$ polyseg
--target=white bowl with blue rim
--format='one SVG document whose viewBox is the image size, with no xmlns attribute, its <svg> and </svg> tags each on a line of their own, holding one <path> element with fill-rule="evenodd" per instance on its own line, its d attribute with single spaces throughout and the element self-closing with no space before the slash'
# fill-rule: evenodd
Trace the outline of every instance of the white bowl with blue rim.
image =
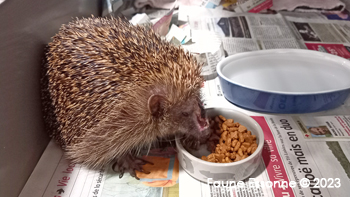
<svg viewBox="0 0 350 197">
<path fill-rule="evenodd" d="M 238 106 L 249 110 L 273 113 L 307 113 L 333 109 L 343 104 L 350 92 L 350 61 L 344 58 L 330 54 L 322 52 L 300 49 L 274 49 L 267 50 L 239 53 L 228 57 L 219 62 L 217 66 L 217 71 L 224 96 L 230 102 Z"/>
</svg>

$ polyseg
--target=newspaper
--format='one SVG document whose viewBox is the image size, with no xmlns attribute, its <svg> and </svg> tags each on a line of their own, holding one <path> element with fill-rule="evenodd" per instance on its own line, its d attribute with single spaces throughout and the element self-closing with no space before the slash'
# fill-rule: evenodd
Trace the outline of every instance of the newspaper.
<svg viewBox="0 0 350 197">
<path fill-rule="evenodd" d="M 318 12 L 335 11 L 340 12 L 344 10 L 345 9 L 345 5 L 342 1 L 338 0 L 330 0 L 326 1 L 322 0 L 311 0 L 307 1 L 299 0 L 290 1 L 286 0 L 279 0 L 274 2 L 274 4 L 271 9 L 278 11 L 280 10 L 284 10 L 302 12 Z"/>
<path fill-rule="evenodd" d="M 307 117 L 279 116 L 252 116 L 260 125 L 263 128 L 265 140 L 260 167 L 246 180 L 244 180 L 244 187 L 218 187 L 205 183 L 199 182 L 190 177 L 185 173 L 180 174 L 180 196 L 254 196 L 319 196 L 348 196 L 350 183 L 350 134 L 349 130 L 350 124 L 350 115 L 345 116 Z M 312 131 L 316 137 L 307 137 L 309 131 L 303 131 L 303 127 L 307 127 L 311 128 L 320 127 L 325 130 L 326 134 L 319 135 L 319 133 Z M 329 141 L 328 138 L 334 137 L 338 131 L 345 135 Z M 299 181 L 306 179 L 310 181 L 310 185 L 306 187 Z M 317 188 L 319 182 L 315 181 L 315 177 L 323 181 L 323 185 Z M 196 188 L 190 195 L 186 192 L 189 188 Z M 276 185 L 269 187 L 269 181 Z M 289 185 L 293 180 L 297 185 Z M 287 185 L 280 186 L 283 180 Z"/>
<path fill-rule="evenodd" d="M 231 197 L 252 196 L 256 197 L 261 196 L 269 197 L 292 196 L 348 196 L 350 183 L 350 104 L 350 97 L 341 107 L 332 110 L 308 114 L 308 115 L 299 114 L 289 115 L 268 115 L 263 113 L 248 111 L 231 104 L 223 96 L 218 78 L 205 82 L 202 92 L 206 108 L 217 107 L 231 108 L 240 111 L 253 117 L 262 127 L 264 132 L 265 142 L 263 152 L 263 158 L 258 168 L 248 179 L 244 180 L 244 188 L 239 188 L 215 187 L 209 184 L 197 181 L 185 172 L 180 173 L 180 196 L 199 196 L 206 197 L 227 196 Z M 290 184 L 293 180 L 297 183 L 304 178 L 312 180 L 318 178 L 323 180 L 336 181 L 340 183 L 341 187 L 327 188 L 318 188 L 306 187 L 304 188 L 297 184 L 292 189 L 288 184 L 288 187 L 269 187 L 260 183 L 278 182 L 285 181 Z M 259 185 L 252 184 L 252 179 Z M 311 186 L 317 183 L 311 181 Z"/>
<path fill-rule="evenodd" d="M 209 184 L 197 181 L 184 172 L 180 174 L 180 196 L 276 196 L 348 196 L 350 181 L 350 99 L 337 109 L 305 115 L 285 115 L 273 116 L 241 109 L 228 102 L 223 96 L 218 78 L 205 81 L 202 91 L 205 107 L 221 107 L 230 108 L 242 111 L 252 116 L 264 129 L 265 143 L 262 162 L 256 172 L 244 181 L 244 187 L 239 188 L 215 187 Z M 213 32 L 221 37 L 224 49 L 229 55 L 244 51 L 261 50 L 273 48 L 306 48 L 330 53 L 347 58 L 350 50 L 348 36 L 349 22 L 331 21 L 316 17 L 305 18 L 285 16 L 281 14 L 273 15 L 251 15 L 247 14 L 227 16 L 212 16 L 205 18 L 196 17 L 196 12 L 188 17 L 191 28 L 194 32 L 191 36 L 201 35 L 207 31 Z M 274 187 L 264 187 L 260 184 L 250 185 L 252 177 L 257 183 L 278 182 L 285 181 L 289 183 L 293 181 L 297 183 L 294 188 L 290 186 Z M 314 35 L 306 37 L 304 31 L 297 31 L 301 29 L 301 24 L 307 25 Z M 307 188 L 300 185 L 300 180 L 310 180 L 310 184 Z M 228 18 L 226 29 L 218 27 L 220 22 L 227 20 L 222 18 Z M 323 187 L 314 187 L 320 184 L 314 179 L 323 181 Z M 312 40 L 313 36 L 318 36 L 318 40 Z M 230 22 L 233 20 L 240 21 L 235 23 Z M 239 38 L 240 43 L 236 44 Z"/>
<path fill-rule="evenodd" d="M 179 18 L 189 22 L 183 26 L 177 27 L 172 26 L 166 37 L 171 40 L 175 38 L 182 47 L 194 54 L 198 61 L 204 65 L 202 73 L 206 80 L 201 90 L 205 108 L 220 107 L 235 109 L 251 116 L 262 126 L 264 132 L 265 140 L 262 159 L 259 167 L 250 178 L 244 181 L 244 187 L 217 187 L 213 185 L 197 181 L 180 168 L 179 184 L 171 188 L 149 187 L 125 174 L 122 179 L 108 167 L 97 170 L 90 170 L 78 165 L 71 164 L 64 158 L 62 150 L 51 141 L 19 196 L 30 196 L 56 197 L 81 196 L 103 197 L 118 196 L 150 196 L 154 197 L 173 196 L 230 196 L 234 197 L 253 196 L 279 197 L 284 196 L 348 196 L 350 189 L 350 98 L 341 106 L 335 109 L 304 115 L 300 114 L 288 115 L 272 115 L 256 112 L 248 111 L 231 104 L 224 98 L 216 71 L 216 65 L 220 60 L 229 55 L 245 51 L 261 50 L 273 48 L 305 48 L 327 52 L 349 58 L 350 44 L 349 33 L 350 29 L 349 22 L 331 21 L 311 17 L 307 18 L 280 15 L 266 15 L 243 13 L 235 13 L 213 9 L 180 7 Z M 276 181 L 297 182 L 296 186 L 269 187 L 262 184 Z M 158 27 L 167 26 L 171 12 L 158 23 Z M 313 178 L 320 178 L 320 184 L 330 185 L 334 188 L 313 187 L 316 183 Z M 301 187 L 300 180 L 307 178 L 310 182 L 311 187 Z M 252 178 L 257 184 L 252 185 Z"/>
<path fill-rule="evenodd" d="M 37 165 L 22 191 L 19 197 L 34 197 L 38 196 L 47 197 L 110 197 L 118 196 L 129 197 L 143 196 L 158 197 L 165 195 L 163 188 L 157 187 L 151 187 L 144 185 L 139 181 L 127 174 L 126 174 L 121 178 L 109 167 L 97 170 L 93 170 L 82 167 L 82 166 L 73 164 L 66 160 L 60 147 L 53 141 L 51 141 L 46 149 Z M 167 196 L 172 191 L 168 189 L 166 192 Z"/>
<path fill-rule="evenodd" d="M 228 56 L 238 52 L 250 51 L 275 48 L 300 48 L 299 44 L 292 32 L 284 20 L 283 16 L 279 14 L 275 15 L 237 14 L 233 14 L 229 17 L 201 18 L 191 18 L 190 16 L 189 22 L 192 32 L 192 38 L 194 41 L 205 31 L 209 31 L 214 32 L 220 36 L 224 45 L 224 49 L 228 52 Z"/>
<path fill-rule="evenodd" d="M 179 20 L 186 20 L 190 27 L 191 40 L 196 44 L 189 46 L 184 45 L 183 47 L 194 53 L 198 53 L 195 49 L 199 48 L 203 49 L 216 49 L 212 54 L 216 53 L 224 56 L 215 59 L 219 60 L 227 56 L 241 52 L 270 49 L 289 48 L 317 50 L 350 59 L 350 23 L 347 21 L 326 20 L 328 19 L 318 14 L 307 14 L 303 18 L 301 14 L 292 14 L 285 12 L 273 15 L 243 13 L 221 12 L 210 9 L 184 7 L 180 7 Z M 204 64 L 203 75 L 207 77 L 206 79 L 212 79 L 216 74 L 215 66 L 218 62 L 209 60 L 208 55 L 201 54 L 202 59 L 206 56 L 207 60 Z M 219 48 L 218 42 L 221 42 L 223 51 L 219 53 Z"/>
<path fill-rule="evenodd" d="M 319 19 L 306 19 L 291 17 L 285 17 L 288 22 L 297 39 L 302 43 L 309 49 L 329 53 L 343 57 L 349 59 L 350 57 L 350 23 L 347 21 L 323 20 Z"/>
<path fill-rule="evenodd" d="M 263 158 L 257 170 L 245 181 L 244 187 L 237 188 L 217 187 L 195 180 L 180 168 L 179 185 L 174 188 L 148 187 L 126 174 L 121 178 L 108 167 L 100 170 L 90 170 L 80 166 L 69 163 L 64 157 L 62 151 L 58 145 L 51 141 L 22 191 L 20 196 L 67 197 L 83 196 L 100 197 L 122 196 L 129 197 L 139 196 L 143 197 L 182 196 L 230 196 L 234 197 L 249 196 L 276 196 L 345 196 L 349 193 L 350 179 L 350 99 L 341 107 L 329 112 L 320 112 L 306 116 L 301 115 L 293 116 L 279 115 L 273 116 L 244 110 L 231 104 L 223 98 L 217 79 L 207 81 L 202 91 L 208 91 L 203 97 L 215 102 L 205 102 L 206 108 L 215 107 L 225 107 L 241 111 L 253 117 L 263 128 L 265 140 L 263 152 Z M 314 178 L 326 180 L 328 185 L 332 183 L 335 188 L 320 188 L 302 187 L 298 185 L 294 187 L 270 187 L 260 184 L 276 181 L 297 182 L 304 178 L 310 179 L 311 183 Z M 253 179 L 257 185 L 251 184 Z M 336 116 L 330 114 L 336 114 L 341 114 Z"/>
<path fill-rule="evenodd" d="M 234 9 L 235 12 L 240 13 L 247 12 L 254 13 L 258 13 L 261 11 L 271 8 L 273 5 L 273 0 L 246 0 L 242 1 L 239 1 L 239 2 L 238 6 Z"/>
<path fill-rule="evenodd" d="M 179 21 L 183 20 L 187 21 L 190 27 L 190 32 L 192 44 L 186 44 L 182 47 L 198 56 L 200 61 L 204 65 L 202 74 L 208 80 L 216 77 L 216 66 L 219 61 L 225 57 L 236 53 L 250 51 L 269 49 L 288 48 L 307 48 L 304 44 L 300 42 L 294 34 L 284 16 L 280 14 L 274 15 L 254 14 L 248 13 L 218 12 L 214 9 L 203 9 L 203 8 L 180 6 L 179 17 Z"/>
</svg>

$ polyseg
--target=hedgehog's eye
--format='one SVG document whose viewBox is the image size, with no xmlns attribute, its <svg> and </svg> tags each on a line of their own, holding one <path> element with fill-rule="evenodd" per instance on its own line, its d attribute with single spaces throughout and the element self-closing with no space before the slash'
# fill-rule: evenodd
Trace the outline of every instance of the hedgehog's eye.
<svg viewBox="0 0 350 197">
<path fill-rule="evenodd" d="M 188 115 L 190 114 L 186 112 L 182 112 L 182 115 L 186 117 L 190 116 Z"/>
</svg>

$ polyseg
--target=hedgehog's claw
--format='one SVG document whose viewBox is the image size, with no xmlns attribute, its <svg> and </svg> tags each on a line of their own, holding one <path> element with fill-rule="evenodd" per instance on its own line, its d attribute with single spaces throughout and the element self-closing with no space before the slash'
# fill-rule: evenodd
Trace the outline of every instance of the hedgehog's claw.
<svg viewBox="0 0 350 197">
<path fill-rule="evenodd" d="M 121 171 L 119 175 L 119 178 L 122 178 L 124 174 L 124 171 Z"/>
<path fill-rule="evenodd" d="M 134 171 L 133 169 L 130 173 L 131 176 L 138 180 L 141 180 L 137 177 L 136 173 L 135 169 Z"/>
<path fill-rule="evenodd" d="M 127 155 L 126 157 L 120 158 L 112 165 L 113 171 L 121 173 L 119 174 L 119 178 L 122 178 L 125 172 L 128 172 L 130 175 L 138 180 L 139 180 L 139 177 L 137 177 L 136 172 L 137 171 L 147 174 L 151 173 L 150 172 L 143 169 L 142 166 L 148 163 L 149 164 L 154 165 L 153 163 L 145 160 L 141 158 L 137 158 L 137 157 L 131 155 Z"/>
</svg>

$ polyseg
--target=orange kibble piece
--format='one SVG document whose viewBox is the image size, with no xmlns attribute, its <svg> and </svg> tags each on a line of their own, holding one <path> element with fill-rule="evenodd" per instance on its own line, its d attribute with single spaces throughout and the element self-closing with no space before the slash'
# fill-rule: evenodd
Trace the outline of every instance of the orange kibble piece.
<svg viewBox="0 0 350 197">
<path fill-rule="evenodd" d="M 235 123 L 233 119 L 226 119 L 226 117 L 220 115 L 215 117 L 210 120 L 210 127 L 214 131 L 213 135 L 220 135 L 220 139 L 215 137 L 215 140 L 219 139 L 219 144 L 216 144 L 214 151 L 212 148 L 213 153 L 207 156 L 202 156 L 201 159 L 209 162 L 224 163 L 234 162 L 239 161 L 248 157 L 255 152 L 258 146 L 256 142 L 256 136 L 251 134 L 253 133 L 247 130 L 245 126 L 240 124 L 237 122 Z M 213 145 L 215 143 L 209 142 Z"/>
</svg>

